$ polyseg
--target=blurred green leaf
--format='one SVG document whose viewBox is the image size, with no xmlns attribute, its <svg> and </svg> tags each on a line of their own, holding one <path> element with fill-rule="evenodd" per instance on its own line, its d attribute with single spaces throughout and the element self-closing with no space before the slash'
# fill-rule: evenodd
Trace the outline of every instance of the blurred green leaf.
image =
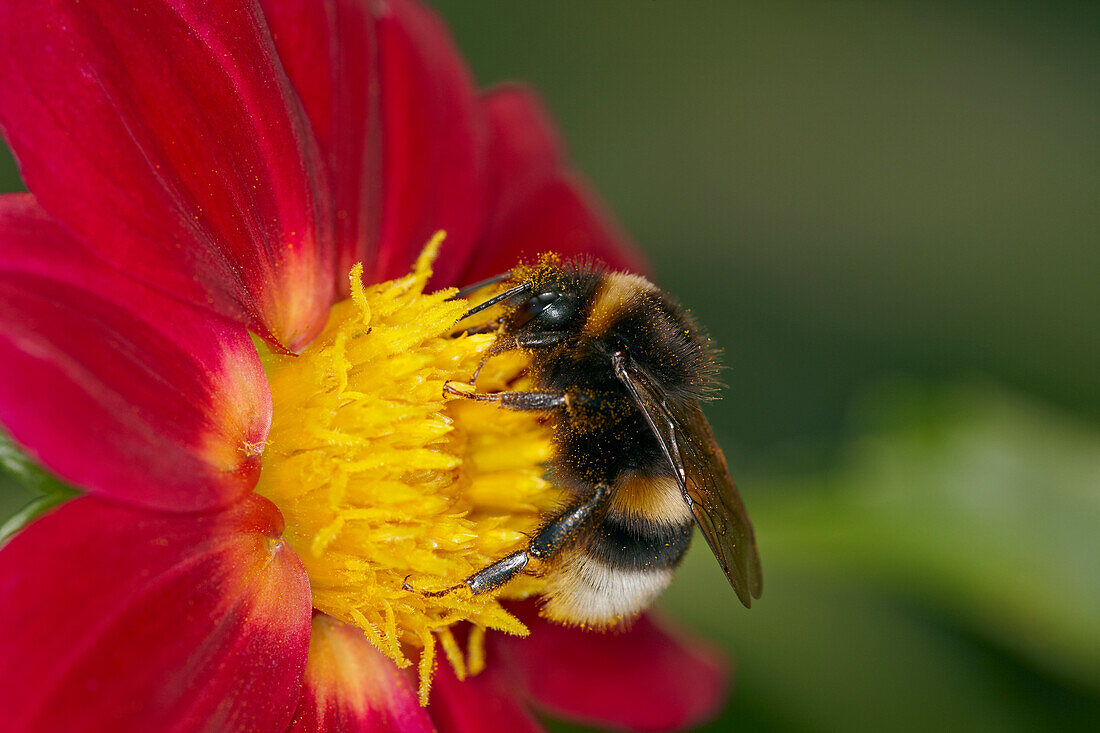
<svg viewBox="0 0 1100 733">
<path fill-rule="evenodd" d="M 879 391 L 863 408 L 874 426 L 853 444 L 845 468 L 824 483 L 813 481 L 770 508 L 772 525 L 767 540 L 773 552 L 806 565 L 854 569 L 876 581 L 929 600 L 961 616 L 994 641 L 1028 657 L 1054 673 L 1083 681 L 1100 691 L 1100 487 L 1100 433 L 1088 425 L 1019 398 L 979 387 L 942 392 L 895 384 Z"/>
<path fill-rule="evenodd" d="M 81 493 L 49 473 L 26 455 L 4 430 L 0 428 L 0 522 L 0 545 L 31 521 L 61 503 Z"/>
<path fill-rule="evenodd" d="M 21 485 L 44 495 L 61 495 L 67 497 L 79 492 L 42 468 L 21 449 L 1 427 L 0 429 L 0 468 Z"/>
<path fill-rule="evenodd" d="M 757 531 L 764 566 L 765 593 L 751 611 L 741 610 L 705 546 L 694 547 L 665 603 L 711 638 L 725 641 L 737 662 L 738 678 L 731 707 L 712 730 L 986 730 L 991 731 L 1088 730 L 1100 711 L 1100 563 L 1100 430 L 1012 394 L 977 385 L 944 391 L 895 382 L 873 391 L 858 411 L 859 437 L 851 443 L 841 466 L 822 477 L 744 482 L 744 491 Z"/>
<path fill-rule="evenodd" d="M 0 526 L 0 547 L 21 529 L 35 519 L 62 503 L 76 496 L 78 492 L 74 490 L 69 493 L 58 493 L 41 496 L 32 500 L 11 516 Z"/>
</svg>

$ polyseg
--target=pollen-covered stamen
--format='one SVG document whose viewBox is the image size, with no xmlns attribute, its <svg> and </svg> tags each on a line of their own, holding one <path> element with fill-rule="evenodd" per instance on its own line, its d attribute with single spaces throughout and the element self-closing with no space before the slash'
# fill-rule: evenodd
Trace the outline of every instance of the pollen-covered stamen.
<svg viewBox="0 0 1100 733">
<path fill-rule="evenodd" d="M 526 628 L 500 606 L 495 595 L 472 596 L 465 589 L 433 598 L 402 586 L 408 575 L 426 591 L 445 587 L 522 546 L 542 514 L 560 503 L 561 493 L 542 478 L 543 464 L 551 457 L 550 429 L 531 414 L 516 413 L 446 395 L 445 382 L 467 380 L 494 339 L 492 334 L 451 336 L 455 324 L 469 306 L 465 300 L 447 300 L 455 290 L 423 294 L 442 236 L 435 237 L 405 278 L 363 288 L 358 264 L 351 272 L 352 298 L 334 306 L 326 330 L 301 355 L 264 354 L 274 402 L 274 414 L 258 492 L 272 500 L 286 517 L 286 537 L 307 566 L 315 608 L 362 629 L 375 646 L 401 666 L 408 666 L 419 650 L 422 700 L 426 697 L 438 641 L 459 675 L 480 663 L 477 649 L 466 662 L 448 628 L 463 619 L 482 627 L 522 635 Z M 522 387 L 523 356 L 494 358 L 478 380 L 484 390 Z M 525 575 L 496 595 L 515 597 L 532 594 L 542 585 L 540 579 Z"/>
</svg>

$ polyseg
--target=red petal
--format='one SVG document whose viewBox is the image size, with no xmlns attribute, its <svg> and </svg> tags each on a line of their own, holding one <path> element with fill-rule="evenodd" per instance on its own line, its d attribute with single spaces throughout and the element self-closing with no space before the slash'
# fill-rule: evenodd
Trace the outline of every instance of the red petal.
<svg viewBox="0 0 1100 733">
<path fill-rule="evenodd" d="M 557 178 L 567 163 L 564 146 L 541 100 L 533 90 L 518 84 L 506 84 L 484 93 L 481 99 L 490 128 L 490 151 L 493 179 L 492 196 L 493 209 L 489 224 L 511 218 L 517 209 Z"/>
<path fill-rule="evenodd" d="M 602 206 L 565 162 L 558 138 L 541 103 L 533 93 L 523 87 L 507 86 L 486 94 L 483 102 L 490 126 L 491 195 L 489 215 L 476 257 L 461 278 L 462 282 L 474 281 L 506 271 L 520 259 L 551 251 L 566 255 L 589 255 L 602 260 L 614 268 L 645 272 L 649 269 L 643 257 L 605 213 Z"/>
<path fill-rule="evenodd" d="M 436 282 L 453 283 L 469 259 L 482 223 L 486 199 L 484 160 L 485 132 L 472 78 L 443 24 L 435 14 L 414 0 L 383 0 L 377 22 L 382 140 L 382 204 L 378 253 L 372 276 L 377 280 L 403 275 L 435 230 L 446 229 L 448 238 L 436 267 Z"/>
<path fill-rule="evenodd" d="M 412 681 L 370 644 L 361 630 L 343 624 L 327 616 L 319 614 L 314 616 L 302 695 L 289 730 L 304 732 L 343 731 L 347 732 L 389 730 L 414 733 L 434 730 L 427 711 L 419 705 Z"/>
<path fill-rule="evenodd" d="M 495 634 L 493 651 L 502 655 L 507 669 L 525 686 L 530 696 L 554 716 L 636 730 L 659 731 L 695 726 L 719 712 L 728 690 L 728 676 L 719 654 L 698 642 L 671 632 L 644 615 L 626 632 L 599 633 L 558 626 L 539 618 L 531 605 L 514 608 L 531 630 L 531 636 L 521 639 Z"/>
<path fill-rule="evenodd" d="M 0 365 L 0 421 L 30 453 L 64 479 L 91 492 L 146 506 L 189 511 L 225 506 L 249 492 L 260 470 L 259 450 L 268 434 L 272 401 L 256 350 L 244 329 L 169 298 L 109 268 L 77 243 L 26 195 L 0 196 Z"/>
<path fill-rule="evenodd" d="M 312 123 L 330 175 L 335 212 L 336 287 L 345 297 L 349 290 L 348 273 L 355 262 L 372 262 L 377 245 L 380 165 L 377 66 L 377 45 L 374 16 L 363 0 L 261 0 L 279 55 Z"/>
<path fill-rule="evenodd" d="M 252 495 L 225 512 L 194 516 L 159 514 L 105 503 L 93 498 L 77 499 L 32 524 L 0 551 L 0 677 L 0 703 L 7 730 L 65 731 L 76 730 L 147 731 L 213 730 L 272 731 L 286 728 L 297 700 L 307 653 L 310 606 L 308 582 L 299 559 L 279 537 L 283 521 L 272 504 Z"/>
<path fill-rule="evenodd" d="M 544 730 L 522 702 L 522 691 L 493 669 L 459 682 L 447 661 L 440 661 L 433 682 L 429 711 L 440 733 L 483 733 L 493 731 L 507 731 L 511 733 L 538 733 Z"/>
<path fill-rule="evenodd" d="M 252 3 L 229 0 L 148 0 L 140 2 L 38 0 L 0 5 L 0 123 L 20 163 L 25 182 L 48 210 L 107 260 L 163 290 L 237 320 L 293 350 L 302 347 L 324 325 L 332 298 L 331 207 L 316 142 L 279 62 L 259 9 Z"/>
</svg>

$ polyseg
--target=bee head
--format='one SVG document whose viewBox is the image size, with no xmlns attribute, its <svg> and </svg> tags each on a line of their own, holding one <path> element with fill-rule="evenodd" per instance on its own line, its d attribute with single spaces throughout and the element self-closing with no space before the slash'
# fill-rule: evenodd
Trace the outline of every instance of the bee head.
<svg viewBox="0 0 1100 733">
<path fill-rule="evenodd" d="M 584 324 L 587 309 L 602 277 L 603 267 L 597 263 L 586 261 L 563 263 L 557 255 L 549 254 L 540 257 L 534 264 L 518 266 L 509 273 L 472 286 L 469 291 L 497 282 L 506 282 L 512 285 L 469 310 L 464 319 L 498 304 L 502 305 L 507 314 L 496 321 L 503 324 L 506 332 L 579 332 Z"/>
</svg>

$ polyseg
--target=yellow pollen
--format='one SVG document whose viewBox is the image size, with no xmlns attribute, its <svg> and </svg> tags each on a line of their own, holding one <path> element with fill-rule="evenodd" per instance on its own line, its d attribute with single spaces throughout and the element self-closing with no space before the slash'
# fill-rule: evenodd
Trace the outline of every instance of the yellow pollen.
<svg viewBox="0 0 1100 733">
<path fill-rule="evenodd" d="M 257 492 L 275 502 L 286 520 L 285 537 L 303 561 L 310 579 L 314 608 L 362 629 L 374 646 L 403 668 L 419 657 L 421 702 L 425 703 L 439 646 L 460 677 L 484 667 L 484 629 L 524 635 L 527 628 L 500 606 L 499 598 L 525 598 L 541 589 L 542 579 L 524 574 L 498 593 L 472 596 L 466 588 L 433 598 L 402 588 L 406 577 L 417 590 L 443 589 L 524 545 L 542 515 L 560 503 L 563 494 L 543 478 L 543 465 L 551 456 L 550 428 L 536 416 L 443 394 L 448 380 L 468 381 L 485 351 L 494 341 L 494 334 L 450 336 L 469 303 L 453 297 L 455 289 L 423 294 L 443 233 L 428 243 L 409 276 L 364 288 L 361 264 L 351 270 L 351 298 L 334 306 L 324 332 L 298 356 L 261 350 L 274 401 L 273 420 Z M 526 357 L 517 354 L 493 359 L 481 373 L 478 386 L 485 391 L 525 388 Z M 460 621 L 473 623 L 465 657 L 450 627 Z"/>
</svg>

